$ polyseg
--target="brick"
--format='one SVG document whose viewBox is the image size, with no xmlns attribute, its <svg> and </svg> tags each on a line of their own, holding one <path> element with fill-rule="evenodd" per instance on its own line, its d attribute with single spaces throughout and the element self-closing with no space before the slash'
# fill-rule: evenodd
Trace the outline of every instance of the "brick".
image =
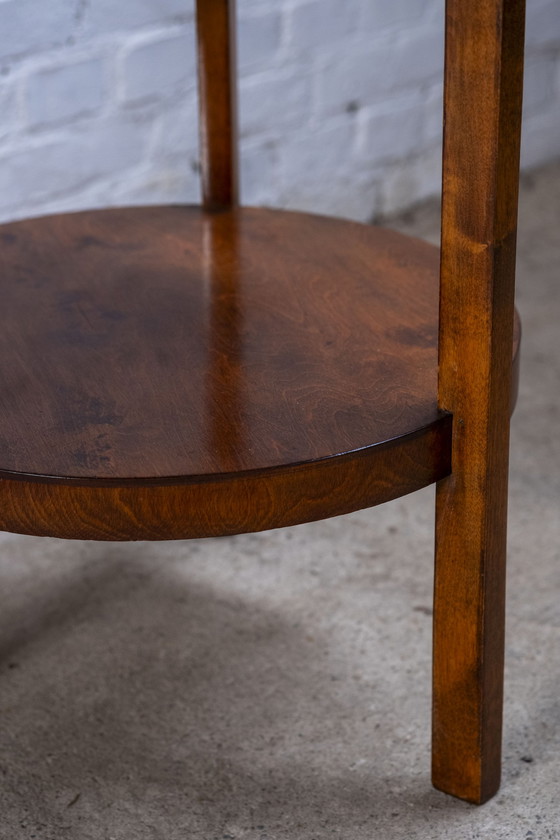
<svg viewBox="0 0 560 840">
<path fill-rule="evenodd" d="M 392 165 L 386 168 L 383 174 L 379 212 L 384 216 L 399 212 L 424 199 L 439 194 L 441 187 L 441 149 L 439 145 L 418 156 Z"/>
<path fill-rule="evenodd" d="M 275 143 L 268 143 L 247 145 L 242 143 L 240 161 L 240 188 L 242 200 L 245 204 L 255 206 L 277 204 L 278 162 L 278 152 Z"/>
<path fill-rule="evenodd" d="M 319 115 L 328 115 L 372 103 L 392 85 L 384 76 L 376 79 L 376 68 L 390 57 L 391 47 L 387 45 L 373 57 L 373 50 L 369 48 L 338 56 L 336 60 L 321 69 L 316 76 L 316 110 Z"/>
<path fill-rule="evenodd" d="M 0 112 L 2 116 L 0 123 L 0 141 L 8 137 L 18 130 L 20 122 L 15 87 L 8 80 L 3 80 L 0 84 Z"/>
<path fill-rule="evenodd" d="M 100 108 L 104 100 L 105 86 L 104 62 L 99 58 L 92 58 L 83 61 L 37 71 L 26 82 L 25 101 L 28 123 L 34 127 L 74 119 L 93 112 Z"/>
<path fill-rule="evenodd" d="M 139 172 L 135 172 L 130 176 L 120 181 L 116 187 L 111 187 L 111 198 L 115 204 L 122 204 L 145 205 L 167 203 L 200 203 L 200 191 L 198 181 L 185 168 L 179 165 L 182 161 L 178 159 L 171 160 L 164 164 L 160 163 L 155 163 Z"/>
<path fill-rule="evenodd" d="M 443 69 L 443 39 L 439 30 L 422 27 L 409 36 L 406 40 L 387 38 L 340 57 L 338 61 L 334 61 L 320 71 L 317 86 L 317 108 L 319 113 L 327 114 L 339 112 L 351 106 L 358 106 L 376 103 L 407 85 L 415 88 L 420 84 L 441 76 Z"/>
<path fill-rule="evenodd" d="M 238 0 L 239 18 L 240 104 L 242 189 L 246 201 L 322 211 L 366 220 L 375 212 L 397 210 L 439 190 L 443 0 Z M 122 201 L 195 200 L 198 196 L 198 161 L 193 0 L 0 0 L 0 108 L 4 118 L 0 127 L 0 208 L 12 215 Z M 530 167 L 560 154 L 560 18 L 557 0 L 532 0 L 528 5 L 528 39 L 523 162 Z"/>
<path fill-rule="evenodd" d="M 198 141 L 198 124 L 196 102 L 195 96 L 191 94 L 186 99 L 170 107 L 159 116 L 154 153 L 161 161 L 171 157 L 176 160 L 182 157 L 183 165 L 190 171 L 197 167 L 199 158 Z"/>
<path fill-rule="evenodd" d="M 373 33 L 387 27 L 409 27 L 417 22 L 426 12 L 430 5 L 430 0 L 370 0 L 363 4 L 363 26 Z M 438 3 L 438 14 L 443 19 L 443 10 Z"/>
<path fill-rule="evenodd" d="M 557 0 L 547 0 L 547 2 L 533 3 L 528 3 L 527 8 L 526 35 L 526 42 L 528 46 L 551 44 L 555 41 L 557 46 L 560 46 L 560 11 Z"/>
<path fill-rule="evenodd" d="M 541 108 L 551 101 L 554 95 L 555 79 L 558 63 L 553 55 L 546 53 L 526 57 L 525 66 L 524 91 L 524 115 L 528 115 Z"/>
<path fill-rule="evenodd" d="M 87 185 L 95 180 L 119 173 L 139 163 L 144 156 L 146 143 L 145 127 L 130 121 L 116 119 L 76 129 L 64 136 L 44 143 L 40 146 L 6 154 L 0 164 L 0 195 L 5 206 L 16 206 L 27 202 L 33 207 L 34 202 L 51 198 Z"/>
<path fill-rule="evenodd" d="M 290 50 L 297 52 L 303 52 L 316 47 L 324 47 L 335 41 L 339 41 L 358 29 L 360 25 L 360 10 L 362 3 L 355 0 L 346 0 L 342 2 L 338 0 L 315 0 L 294 8 L 289 18 L 288 35 L 288 42 Z"/>
<path fill-rule="evenodd" d="M 371 174 L 357 171 L 354 150 L 356 139 L 355 120 L 349 117 L 343 121 L 310 130 L 288 138 L 278 146 L 279 201 L 281 205 L 295 209 L 366 219 L 373 213 L 373 201 L 364 205 L 364 190 L 358 188 L 358 184 L 368 184 L 372 191 Z"/>
<path fill-rule="evenodd" d="M 361 222 L 369 222 L 376 213 L 380 202 L 379 185 L 380 172 L 373 171 L 369 173 L 357 172 L 351 177 L 338 173 L 328 177 L 319 178 L 306 186 L 305 190 L 298 185 L 292 191 L 280 195 L 280 205 L 288 209 L 304 212 L 318 213 Z"/>
<path fill-rule="evenodd" d="M 443 80 L 434 85 L 426 92 L 422 98 L 422 103 L 424 112 L 422 138 L 425 144 L 429 144 L 435 141 L 440 143 L 442 139 L 443 123 Z"/>
<path fill-rule="evenodd" d="M 192 4 L 182 0 L 122 0 L 90 0 L 87 6 L 84 19 L 84 35 L 89 37 L 107 33 L 114 33 L 122 30 L 127 31 L 181 19 L 192 16 Z"/>
<path fill-rule="evenodd" d="M 324 176 L 325 172 L 332 173 L 343 170 L 347 171 L 351 161 L 356 140 L 356 128 L 353 119 L 349 118 L 335 124 L 318 126 L 313 130 L 301 131 L 297 135 L 285 137 L 279 148 L 283 182 L 287 187 L 299 180 L 301 183 Z"/>
<path fill-rule="evenodd" d="M 26 54 L 37 53 L 65 43 L 73 34 L 75 27 L 75 0 L 49 0 L 49 2 L 37 2 L 37 0 L 4 0 L 0 5 L 0 59 Z"/>
<path fill-rule="evenodd" d="M 157 152 L 165 157 L 169 155 L 184 154 L 198 157 L 198 118 L 197 101 L 193 91 L 191 94 L 161 113 L 157 131 Z"/>
<path fill-rule="evenodd" d="M 194 48 L 188 32 L 179 35 L 139 45 L 132 49 L 125 57 L 123 63 L 124 92 L 123 97 L 126 102 L 131 103 L 159 97 L 165 97 L 177 92 L 181 87 L 194 86 L 196 70 Z"/>
<path fill-rule="evenodd" d="M 524 121 L 521 148 L 521 163 L 524 168 L 531 168 L 535 166 L 557 158 L 559 154 L 560 122 L 560 103 L 556 100 L 553 107 L 545 111 L 532 114 Z"/>
<path fill-rule="evenodd" d="M 390 101 L 362 115 L 360 152 L 363 159 L 374 165 L 384 161 L 406 158 L 419 152 L 422 139 L 425 114 L 425 103 L 418 97 L 409 97 L 402 99 Z"/>
<path fill-rule="evenodd" d="M 388 78 L 392 79 L 394 87 L 409 85 L 416 86 L 424 82 L 442 78 L 444 59 L 444 42 L 443 25 L 434 27 L 423 25 L 415 28 L 413 32 L 401 35 L 397 43 L 397 49 L 393 51 L 391 61 L 388 67 L 383 67 L 379 65 L 381 72 L 386 73 Z"/>
<path fill-rule="evenodd" d="M 238 70 L 242 73 L 260 64 L 266 67 L 270 66 L 280 48 L 281 43 L 282 21 L 280 12 L 272 11 L 266 14 L 247 16 L 239 15 L 237 31 Z"/>
<path fill-rule="evenodd" d="M 296 75 L 276 73 L 265 77 L 260 75 L 243 81 L 240 86 L 240 127 L 242 135 L 255 134 L 285 129 L 292 125 L 308 122 L 312 101 L 311 77 L 303 74 Z"/>
</svg>

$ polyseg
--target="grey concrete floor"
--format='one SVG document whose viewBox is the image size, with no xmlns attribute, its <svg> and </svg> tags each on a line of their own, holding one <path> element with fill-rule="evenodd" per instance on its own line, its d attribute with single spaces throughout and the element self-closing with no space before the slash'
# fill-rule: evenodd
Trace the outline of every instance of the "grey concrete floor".
<svg viewBox="0 0 560 840">
<path fill-rule="evenodd" d="M 69 542 L 4 535 L 0 543 L 0 833 L 1 840 L 282 840 L 462 838 L 560 838 L 560 562 L 560 441 L 557 433 L 560 404 L 560 354 L 558 347 L 560 308 L 560 164 L 524 178 L 520 236 L 519 306 L 524 322 L 522 388 L 513 426 L 511 479 L 509 581 L 503 786 L 496 799 L 478 809 L 431 790 L 429 777 L 430 659 L 433 519 L 433 488 L 380 508 L 293 529 L 229 539 L 159 544 L 108 544 Z M 437 223 L 429 206 L 400 219 L 400 226 L 433 238 Z"/>
</svg>

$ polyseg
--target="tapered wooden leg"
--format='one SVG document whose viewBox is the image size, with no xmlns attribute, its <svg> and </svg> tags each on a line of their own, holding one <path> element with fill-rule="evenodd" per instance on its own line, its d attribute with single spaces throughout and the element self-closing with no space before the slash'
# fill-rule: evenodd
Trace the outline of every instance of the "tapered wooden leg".
<svg viewBox="0 0 560 840">
<path fill-rule="evenodd" d="M 437 486 L 434 634 L 433 782 L 440 790 L 481 804 L 497 791 L 500 781 L 503 680 L 506 524 L 516 228 L 523 55 L 524 0 L 447 0 L 446 28 L 445 118 L 440 323 L 439 407 L 453 414 L 452 475 Z"/>
</svg>

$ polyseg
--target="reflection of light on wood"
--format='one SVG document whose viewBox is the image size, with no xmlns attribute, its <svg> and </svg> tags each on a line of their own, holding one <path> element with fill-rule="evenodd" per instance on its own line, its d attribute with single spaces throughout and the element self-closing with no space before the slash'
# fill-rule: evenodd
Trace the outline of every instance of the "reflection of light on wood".
<svg viewBox="0 0 560 840">
<path fill-rule="evenodd" d="M 210 428 L 210 444 L 223 466 L 224 472 L 234 471 L 242 466 L 239 455 L 242 436 L 242 362 L 241 315 L 238 303 L 239 263 L 239 245 L 236 213 L 207 214 L 204 223 L 204 283 L 208 291 L 209 360 L 206 389 Z"/>
<path fill-rule="evenodd" d="M 237 302 L 238 261 L 238 240 L 235 230 L 237 222 L 234 214 L 209 213 L 204 220 L 203 244 L 204 280 L 208 295 L 208 319 L 210 358 L 207 375 L 207 399 L 209 419 L 210 446 L 220 457 L 226 472 L 240 468 L 239 447 L 242 422 L 240 392 L 241 381 L 239 308 Z M 236 97 L 235 0 L 197 0 L 198 59 L 202 182 L 203 204 L 207 211 L 232 207 L 238 200 L 237 110 Z"/>
</svg>

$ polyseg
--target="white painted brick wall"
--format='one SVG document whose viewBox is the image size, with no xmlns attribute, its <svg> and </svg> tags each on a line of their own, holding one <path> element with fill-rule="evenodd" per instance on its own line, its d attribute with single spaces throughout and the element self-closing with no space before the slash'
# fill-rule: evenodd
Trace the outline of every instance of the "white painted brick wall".
<svg viewBox="0 0 560 840">
<path fill-rule="evenodd" d="M 441 92 L 443 0 L 239 0 L 238 34 L 243 197 L 245 201 L 327 212 L 365 220 L 401 209 L 438 192 L 440 181 Z M 0 218 L 5 219 L 60 210 L 112 204 L 199 200 L 193 0 L 0 0 Z M 523 163 L 530 167 L 560 155 L 560 0 L 528 0 L 527 61 Z"/>
</svg>

